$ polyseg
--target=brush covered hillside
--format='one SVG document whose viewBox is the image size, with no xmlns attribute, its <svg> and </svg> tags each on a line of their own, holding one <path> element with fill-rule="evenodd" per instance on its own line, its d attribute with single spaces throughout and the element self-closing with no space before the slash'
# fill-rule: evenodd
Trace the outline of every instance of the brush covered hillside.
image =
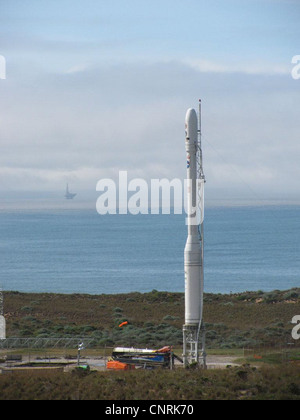
<svg viewBox="0 0 300 420">
<path fill-rule="evenodd" d="M 267 367 L 257 368 L 246 365 L 241 367 L 231 368 L 224 370 L 209 370 L 205 371 L 178 369 L 173 371 L 159 370 L 149 371 L 144 369 L 127 372 L 92 372 L 82 375 L 75 371 L 71 373 L 51 372 L 40 373 L 34 372 L 26 372 L 13 375 L 0 375 L 0 400 L 109 400 L 110 407 L 114 401 L 123 401 L 125 405 L 131 405 L 134 400 L 137 406 L 140 401 L 150 400 L 160 401 L 156 404 L 164 405 L 163 401 L 180 400 L 186 405 L 188 401 L 211 400 L 300 400 L 299 368 L 291 366 Z M 195 413 L 200 417 L 203 409 L 200 405 L 195 404 Z M 99 414 L 104 413 L 100 407 Z"/>
<path fill-rule="evenodd" d="M 70 337 L 77 336 L 93 338 L 94 346 L 139 346 L 158 347 L 166 345 L 178 346 L 182 344 L 182 326 L 184 322 L 184 295 L 180 293 L 160 292 L 153 290 L 152 292 L 143 294 L 136 292 L 128 294 L 110 295 L 59 294 L 4 292 L 4 310 L 7 323 L 7 337 Z M 300 287 L 286 291 L 275 291 L 266 293 L 261 291 L 227 295 L 215 294 L 204 294 L 204 317 L 207 333 L 207 348 L 221 349 L 273 347 L 285 346 L 291 341 L 292 319 L 295 315 L 300 315 Z M 128 320 L 128 325 L 119 329 L 119 324 Z M 298 346 L 298 342 L 293 343 Z"/>
</svg>

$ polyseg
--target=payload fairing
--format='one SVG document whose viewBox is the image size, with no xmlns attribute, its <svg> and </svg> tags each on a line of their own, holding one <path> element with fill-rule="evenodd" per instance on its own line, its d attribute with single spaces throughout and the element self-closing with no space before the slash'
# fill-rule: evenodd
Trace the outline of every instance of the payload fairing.
<svg viewBox="0 0 300 420">
<path fill-rule="evenodd" d="M 183 327 L 183 358 L 186 366 L 195 363 L 201 364 L 206 368 L 205 339 L 205 331 L 203 321 L 203 294 L 204 272 L 203 268 L 204 258 L 204 231 L 203 227 L 204 219 L 204 189 L 205 177 L 203 172 L 202 157 L 201 134 L 201 100 L 199 103 L 199 119 L 194 109 L 188 109 L 185 122 L 185 143 L 187 158 L 187 217 L 188 235 L 184 253 L 185 283 L 185 324 Z"/>
</svg>

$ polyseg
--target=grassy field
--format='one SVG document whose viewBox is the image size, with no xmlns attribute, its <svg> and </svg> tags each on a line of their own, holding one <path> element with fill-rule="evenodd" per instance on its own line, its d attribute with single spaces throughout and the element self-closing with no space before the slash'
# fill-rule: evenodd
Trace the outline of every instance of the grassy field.
<svg viewBox="0 0 300 420">
<path fill-rule="evenodd" d="M 80 375 L 74 371 L 73 373 L 50 372 L 38 373 L 21 373 L 10 375 L 0 375 L 0 400 L 7 400 L 144 400 L 238 400 L 242 399 L 251 400 L 300 400 L 299 366 L 283 365 L 276 367 L 263 367 L 259 369 L 248 365 L 224 370 L 213 370 L 201 371 L 178 369 L 174 371 L 157 370 L 153 371 L 140 370 L 124 372 L 92 372 L 86 375 Z"/>
<path fill-rule="evenodd" d="M 16 372 L 0 376 L 0 400 L 67 399 L 128 400 L 212 400 L 267 399 L 274 400 L 287 399 L 300 400 L 300 343 L 291 338 L 292 318 L 300 312 L 300 288 L 287 291 L 274 291 L 270 293 L 255 292 L 227 295 L 205 294 L 204 317 L 206 324 L 208 354 L 234 356 L 242 366 L 202 371 L 178 368 L 172 371 L 161 370 L 149 371 L 139 370 L 127 372 L 91 372 L 87 374 L 41 371 Z M 92 295 L 28 294 L 6 291 L 4 298 L 8 337 L 93 337 L 95 349 L 88 349 L 89 353 L 99 355 L 99 347 L 119 345 L 156 347 L 172 344 L 179 355 L 181 350 L 184 307 L 184 295 L 177 293 L 153 291 L 145 294 L 135 293 L 123 295 Z M 76 355 L 76 350 L 63 350 L 55 349 L 51 352 L 57 356 L 68 354 Z M 119 329 L 119 324 L 125 320 L 129 322 L 128 326 Z"/>
<path fill-rule="evenodd" d="M 61 337 L 84 336 L 93 337 L 97 346 L 112 346 L 116 345 L 133 346 L 156 346 L 170 345 L 177 346 L 182 344 L 182 326 L 184 322 L 184 295 L 179 293 L 160 292 L 154 291 L 145 294 L 137 293 L 114 295 L 91 295 L 27 294 L 15 292 L 4 292 L 5 314 L 7 322 L 7 336 L 12 337 Z M 300 288 L 287 291 L 276 291 L 268 293 L 259 292 L 250 292 L 228 295 L 220 295 L 206 294 L 204 300 L 204 317 L 207 333 L 207 348 L 220 349 L 255 348 L 284 346 L 291 341 L 292 319 L 294 315 L 300 314 Z M 119 328 L 119 324 L 125 320 L 130 323 L 126 328 Z"/>
</svg>

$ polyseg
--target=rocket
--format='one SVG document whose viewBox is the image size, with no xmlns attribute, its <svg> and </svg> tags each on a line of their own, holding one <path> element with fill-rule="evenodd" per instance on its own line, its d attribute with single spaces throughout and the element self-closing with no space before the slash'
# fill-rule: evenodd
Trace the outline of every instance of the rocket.
<svg viewBox="0 0 300 420">
<path fill-rule="evenodd" d="M 185 275 L 185 325 L 194 325 L 198 326 L 202 319 L 203 282 L 202 273 L 202 256 L 200 238 L 197 221 L 198 183 L 197 158 L 198 146 L 198 118 L 195 109 L 188 109 L 185 122 L 186 132 L 185 145 L 187 156 L 187 216 L 188 234 L 184 253 Z"/>
<path fill-rule="evenodd" d="M 194 109 L 188 109 L 185 121 L 185 144 L 187 163 L 187 189 L 186 193 L 187 227 L 188 232 L 184 253 L 185 289 L 185 324 L 183 327 L 183 357 L 186 366 L 194 362 L 198 363 L 201 358 L 205 367 L 205 331 L 203 321 L 203 285 L 204 281 L 203 266 L 204 253 L 203 226 L 204 200 L 204 187 L 205 179 L 202 166 L 201 131 L 201 100 L 199 106 L 199 123 L 197 114 Z M 202 350 L 199 349 L 200 341 L 202 341 Z"/>
<path fill-rule="evenodd" d="M 4 316 L 3 303 L 3 293 L 1 287 L 0 288 L 0 340 L 2 340 L 6 339 L 6 321 Z"/>
</svg>

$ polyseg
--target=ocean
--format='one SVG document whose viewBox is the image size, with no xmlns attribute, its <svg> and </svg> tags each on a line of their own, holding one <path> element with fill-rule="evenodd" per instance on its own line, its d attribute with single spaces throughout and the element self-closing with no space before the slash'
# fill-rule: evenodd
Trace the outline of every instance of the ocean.
<svg viewBox="0 0 300 420">
<path fill-rule="evenodd" d="M 183 255 L 187 232 L 184 215 L 111 215 L 101 216 L 94 210 L 38 210 L 4 211 L 0 212 L 0 285 L 5 291 L 104 294 L 138 292 L 148 292 L 154 289 L 161 291 L 184 292 L 184 262 Z M 206 209 L 205 220 L 205 292 L 220 293 L 234 293 L 253 290 L 271 291 L 276 289 L 284 290 L 300 286 L 300 206 L 246 206 L 242 207 L 211 207 Z"/>
</svg>

